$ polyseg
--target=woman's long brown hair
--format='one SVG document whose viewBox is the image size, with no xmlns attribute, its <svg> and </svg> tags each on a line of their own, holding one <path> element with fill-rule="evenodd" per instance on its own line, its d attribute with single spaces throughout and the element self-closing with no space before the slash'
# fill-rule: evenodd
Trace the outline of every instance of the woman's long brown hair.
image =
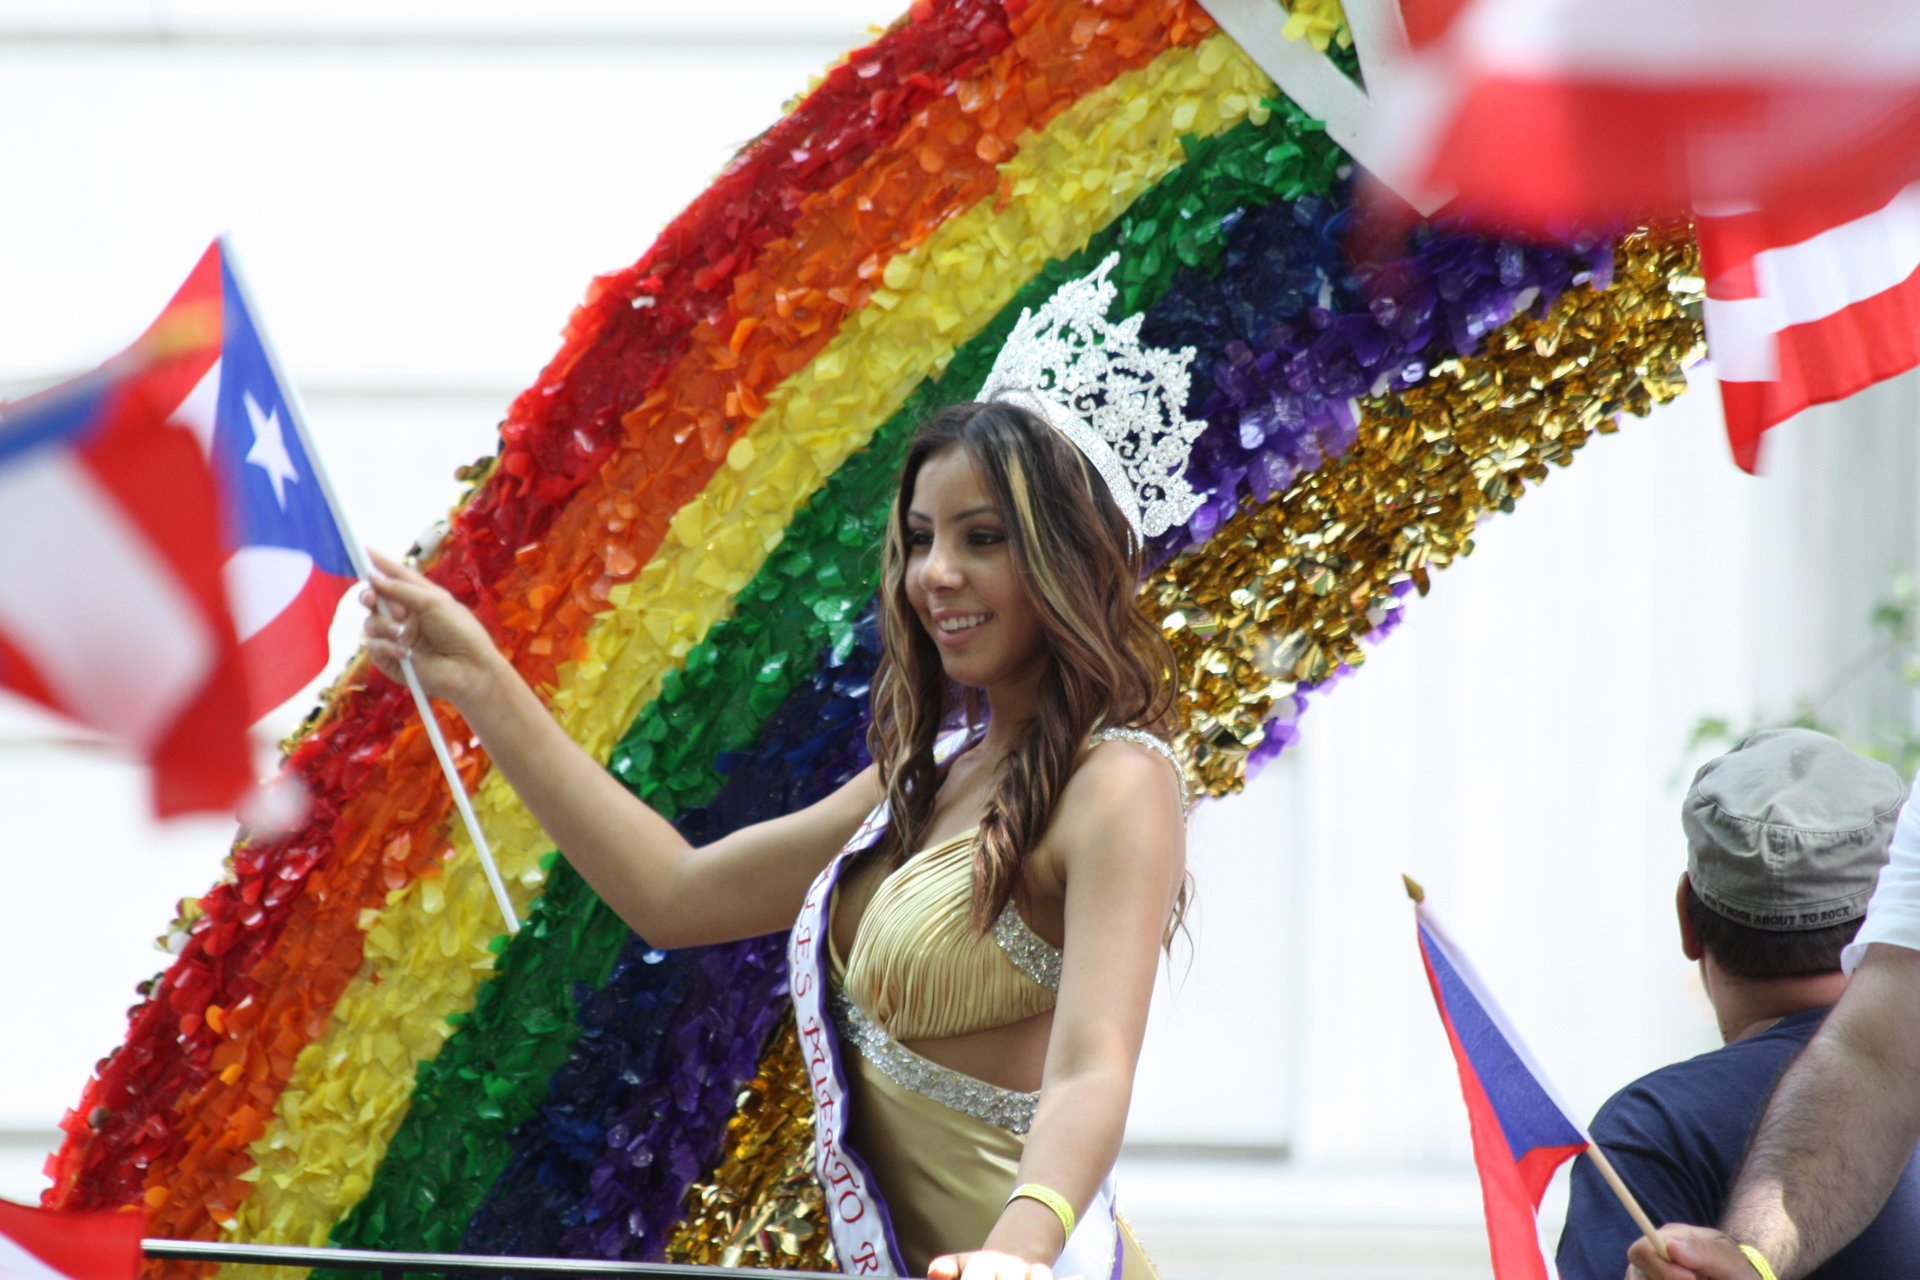
<svg viewBox="0 0 1920 1280">
<path fill-rule="evenodd" d="M 1092 732 L 1109 727 L 1136 727 L 1167 737 L 1176 697 L 1175 660 L 1164 636 L 1136 607 L 1142 555 L 1103 480 L 1073 444 L 1025 408 L 1002 402 L 956 404 L 923 422 L 909 446 L 885 537 L 880 591 L 883 651 L 874 687 L 868 745 L 885 787 L 890 825 L 877 850 L 898 860 L 921 848 L 944 770 L 933 759 L 936 738 L 958 713 L 977 725 L 980 711 L 977 691 L 959 689 L 946 677 L 935 642 L 925 633 L 907 597 L 907 515 L 919 472 L 928 459 L 956 448 L 964 452 L 1006 519 L 1013 561 L 1039 617 L 1049 654 L 1031 733 L 1004 759 L 974 844 L 972 919 L 982 932 L 1002 913 L 1018 885 L 1023 857 L 1038 845 Z M 1183 885 L 1175 923 L 1188 896 Z"/>
</svg>

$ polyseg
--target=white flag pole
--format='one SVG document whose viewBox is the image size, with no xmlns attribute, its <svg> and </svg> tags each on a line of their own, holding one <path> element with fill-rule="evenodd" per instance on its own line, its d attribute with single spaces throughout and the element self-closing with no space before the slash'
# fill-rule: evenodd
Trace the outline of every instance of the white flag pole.
<svg viewBox="0 0 1920 1280">
<path fill-rule="evenodd" d="M 218 239 L 224 261 L 249 312 L 270 369 L 285 396 L 294 429 L 361 581 L 371 581 L 371 567 L 364 547 L 354 535 L 306 427 L 306 415 L 297 387 L 286 375 L 227 234 L 223 233 Z M 489 844 L 473 810 L 433 710 L 409 656 L 402 659 L 403 674 L 462 821 L 477 852 L 509 934 L 517 934 L 520 924 Z M 383 601 L 378 608 L 391 621 Z"/>
</svg>

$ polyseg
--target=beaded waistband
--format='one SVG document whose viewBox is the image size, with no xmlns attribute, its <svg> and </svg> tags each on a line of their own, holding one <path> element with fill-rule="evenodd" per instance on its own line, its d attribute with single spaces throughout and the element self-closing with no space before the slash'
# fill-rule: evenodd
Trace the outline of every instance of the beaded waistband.
<svg viewBox="0 0 1920 1280">
<path fill-rule="evenodd" d="M 940 1065 L 900 1044 L 847 997 L 836 990 L 831 997 L 830 1007 L 843 1041 L 852 1044 L 867 1061 L 903 1088 L 960 1113 L 1015 1134 L 1025 1134 L 1031 1128 L 1040 1094 L 1008 1090 Z"/>
</svg>

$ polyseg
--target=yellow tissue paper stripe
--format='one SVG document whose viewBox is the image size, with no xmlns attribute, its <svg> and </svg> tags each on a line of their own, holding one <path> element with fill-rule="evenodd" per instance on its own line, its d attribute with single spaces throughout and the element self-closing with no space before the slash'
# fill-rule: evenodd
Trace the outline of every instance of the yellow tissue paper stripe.
<svg viewBox="0 0 1920 1280">
<path fill-rule="evenodd" d="M 675 516 L 669 537 L 632 582 L 618 586 L 588 636 L 584 657 L 563 670 L 551 709 L 570 735 L 602 763 L 669 670 L 722 618 L 816 488 L 888 418 L 920 382 L 943 369 L 957 347 L 987 324 L 1047 261 L 1072 253 L 1184 160 L 1181 134 L 1215 135 L 1248 117 L 1260 119 L 1273 86 L 1226 37 L 1216 34 L 1196 46 L 1172 51 L 1073 104 L 1003 165 L 1000 194 L 955 217 L 890 266 L 872 305 L 854 314 L 817 358 L 780 385 L 704 491 Z M 451 1033 L 447 1017 L 469 1009 L 494 960 L 487 948 L 499 919 L 469 841 L 457 830 L 445 873 L 397 890 L 366 931 L 364 968 L 337 1004 L 326 1032 L 301 1053 L 267 1131 L 250 1150 L 258 1165 L 256 1188 L 227 1229 L 229 1237 L 257 1243 L 322 1244 L 333 1223 L 362 1197 L 408 1105 L 417 1063 L 432 1056 Z M 521 905 L 537 895 L 549 841 L 500 776 L 489 773 L 473 799 L 503 872 Z"/>
<path fill-rule="evenodd" d="M 1352 36 L 1340 0 L 1285 0 L 1289 16 L 1283 28 L 1283 35 L 1289 39 L 1306 41 L 1319 52 L 1325 53 L 1333 43 L 1345 49 L 1352 46 Z"/>
</svg>

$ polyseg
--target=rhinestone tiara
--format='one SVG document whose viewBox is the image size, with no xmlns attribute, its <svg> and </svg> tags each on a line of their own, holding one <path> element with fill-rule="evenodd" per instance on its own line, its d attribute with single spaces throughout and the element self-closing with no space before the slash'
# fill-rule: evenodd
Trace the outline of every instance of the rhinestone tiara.
<svg viewBox="0 0 1920 1280">
<path fill-rule="evenodd" d="M 1185 477 L 1189 452 L 1206 423 L 1185 417 L 1194 348 L 1172 350 L 1140 344 L 1141 314 L 1110 323 L 1106 314 L 1118 290 L 1108 278 L 1120 255 L 1110 253 L 1091 274 L 1061 286 L 1037 312 L 1025 309 L 979 391 L 979 399 L 1013 403 L 1033 411 L 1073 443 L 1100 473 L 1135 534 L 1142 541 L 1186 520 L 1202 502 Z"/>
</svg>

